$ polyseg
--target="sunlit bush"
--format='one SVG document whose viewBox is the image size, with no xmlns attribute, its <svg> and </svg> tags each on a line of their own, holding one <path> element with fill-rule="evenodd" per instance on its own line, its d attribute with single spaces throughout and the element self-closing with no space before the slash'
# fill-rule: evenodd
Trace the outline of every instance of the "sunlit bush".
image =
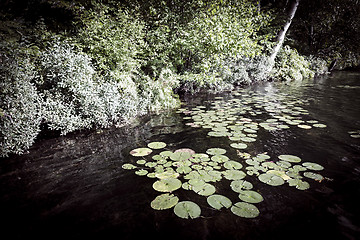
<svg viewBox="0 0 360 240">
<path fill-rule="evenodd" d="M 36 73 L 33 66 L 27 57 L 22 56 L 19 62 L 19 53 L 14 50 L 14 44 L 6 46 L 2 43 L 0 47 L 1 54 L 0 57 L 0 140 L 0 157 L 4 157 L 11 153 L 22 153 L 32 145 L 40 130 L 42 107 L 42 98 L 37 92 L 35 86 L 31 83 Z"/>
</svg>

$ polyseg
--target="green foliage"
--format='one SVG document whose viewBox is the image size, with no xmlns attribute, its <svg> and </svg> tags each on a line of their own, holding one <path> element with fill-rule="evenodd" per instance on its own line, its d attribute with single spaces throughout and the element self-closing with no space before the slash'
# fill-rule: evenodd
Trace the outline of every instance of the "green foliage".
<svg viewBox="0 0 360 240">
<path fill-rule="evenodd" d="M 305 78 L 309 78 L 314 76 L 314 72 L 310 68 L 310 62 L 308 61 L 295 50 L 297 49 L 292 49 L 287 45 L 283 46 L 278 55 L 273 72 L 273 78 L 285 81 L 297 80 L 301 80 Z"/>
<path fill-rule="evenodd" d="M 42 111 L 42 99 L 36 90 L 35 86 L 31 82 L 35 74 L 34 68 L 29 59 L 17 50 L 21 46 L 13 44 L 9 45 L 1 43 L 0 48 L 1 55 L 0 56 L 0 128 L 0 157 L 4 157 L 11 153 L 23 153 L 25 149 L 29 148 L 33 143 L 40 130 L 41 117 Z M 18 61 L 19 56 L 21 56 L 21 61 Z"/>
</svg>

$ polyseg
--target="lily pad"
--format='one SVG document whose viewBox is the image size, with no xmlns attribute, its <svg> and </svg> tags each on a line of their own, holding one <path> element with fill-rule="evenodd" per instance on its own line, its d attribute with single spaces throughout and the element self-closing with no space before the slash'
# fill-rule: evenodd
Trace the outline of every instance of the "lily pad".
<svg viewBox="0 0 360 240">
<path fill-rule="evenodd" d="M 242 191 L 239 193 L 239 197 L 242 201 L 250 203 L 258 203 L 262 201 L 263 201 L 263 199 L 262 195 L 254 191 L 248 190 L 244 191 Z"/>
<path fill-rule="evenodd" d="M 301 158 L 298 157 L 293 155 L 280 155 L 277 157 L 281 160 L 285 161 L 292 162 L 296 163 L 301 162 Z"/>
<path fill-rule="evenodd" d="M 243 167 L 241 163 L 231 160 L 232 161 L 228 161 L 224 163 L 224 167 L 227 169 L 241 169 Z"/>
<path fill-rule="evenodd" d="M 178 173 L 171 171 L 163 171 L 165 172 L 157 173 L 156 172 L 156 177 L 159 179 L 176 178 L 179 177 L 179 173 Z"/>
<path fill-rule="evenodd" d="M 235 192 L 239 193 L 244 190 L 249 190 L 253 188 L 253 185 L 249 182 L 245 180 L 234 180 L 236 181 L 232 181 L 230 185 L 231 189 Z"/>
<path fill-rule="evenodd" d="M 211 157 L 211 160 L 215 162 L 222 163 L 228 161 L 229 159 L 227 156 L 223 155 L 215 155 Z"/>
<path fill-rule="evenodd" d="M 178 217 L 182 218 L 187 219 L 191 218 L 192 219 L 199 217 L 201 213 L 201 209 L 200 208 L 196 203 L 189 201 L 181 201 L 183 202 L 179 202 L 174 208 L 174 212 Z"/>
<path fill-rule="evenodd" d="M 138 149 L 134 149 L 130 151 L 130 155 L 137 157 L 147 156 L 148 155 L 152 153 L 152 150 L 149 148 L 136 148 Z"/>
<path fill-rule="evenodd" d="M 305 190 L 309 188 L 310 187 L 309 183 L 306 182 L 299 179 L 291 179 L 288 181 L 289 185 L 290 186 L 294 186 L 298 189 L 301 190 Z"/>
<path fill-rule="evenodd" d="M 313 127 L 320 128 L 325 128 L 328 126 L 324 124 L 313 124 Z"/>
<path fill-rule="evenodd" d="M 227 170 L 223 173 L 225 178 L 229 180 L 239 180 L 243 179 L 246 175 L 243 171 L 237 170 Z"/>
<path fill-rule="evenodd" d="M 166 147 L 166 143 L 162 142 L 152 142 L 147 145 L 147 146 L 152 149 L 161 149 Z"/>
<path fill-rule="evenodd" d="M 151 203 L 151 207 L 156 210 L 161 210 L 168 209 L 173 207 L 178 203 L 179 199 L 178 197 L 171 194 L 165 193 L 167 194 L 162 194 L 156 197 Z"/>
<path fill-rule="evenodd" d="M 202 185 L 197 185 L 192 187 L 192 190 L 198 194 L 204 196 L 209 196 L 215 193 L 216 190 L 214 186 L 208 183 L 206 183 Z"/>
<path fill-rule="evenodd" d="M 324 168 L 324 167 L 316 163 L 308 162 L 304 162 L 302 165 L 308 169 L 311 170 L 320 171 L 318 170 L 323 170 Z"/>
<path fill-rule="evenodd" d="M 258 177 L 260 181 L 269 185 L 274 186 L 278 186 L 284 184 L 284 179 L 276 175 L 267 173 L 265 173 L 258 176 Z"/>
<path fill-rule="evenodd" d="M 135 165 L 128 163 L 125 164 L 124 165 L 123 163 L 122 168 L 127 170 L 136 169 L 137 167 Z"/>
<path fill-rule="evenodd" d="M 207 150 L 206 153 L 212 155 L 221 155 L 226 153 L 226 150 L 221 148 L 211 148 Z"/>
<path fill-rule="evenodd" d="M 176 171 L 177 172 L 181 174 L 186 174 L 192 171 L 192 169 L 188 166 L 181 166 L 177 168 Z"/>
<path fill-rule="evenodd" d="M 162 179 L 157 181 L 153 184 L 153 188 L 157 191 L 162 192 L 171 192 L 176 190 L 180 188 L 182 184 L 180 180 L 175 178 L 168 178 L 166 179 Z"/>
<path fill-rule="evenodd" d="M 238 149 L 246 149 L 247 148 L 247 144 L 243 143 L 233 143 L 229 145 L 232 147 Z"/>
<path fill-rule="evenodd" d="M 148 171 L 144 169 L 140 169 L 142 170 L 135 171 L 135 174 L 141 176 L 147 175 L 148 173 Z"/>
<path fill-rule="evenodd" d="M 218 210 L 219 210 L 224 207 L 226 208 L 230 208 L 232 204 L 231 200 L 228 198 L 222 195 L 219 195 L 216 194 L 209 196 L 207 199 L 208 204 L 212 207 Z"/>
<path fill-rule="evenodd" d="M 252 204 L 243 202 L 237 202 L 239 203 L 235 203 L 231 208 L 231 210 L 235 215 L 246 218 L 253 218 L 257 217 L 260 213 L 260 212 L 256 206 Z"/>
<path fill-rule="evenodd" d="M 304 172 L 304 175 L 305 177 L 313 179 L 317 181 L 321 181 L 325 178 L 321 175 L 316 173 L 310 172 Z"/>
<path fill-rule="evenodd" d="M 146 162 L 146 160 L 142 160 L 144 159 L 136 161 L 136 163 L 140 165 L 144 165 Z"/>
<path fill-rule="evenodd" d="M 174 161 L 183 161 L 188 159 L 191 158 L 191 153 L 189 152 L 175 152 L 170 155 L 170 159 Z"/>
</svg>

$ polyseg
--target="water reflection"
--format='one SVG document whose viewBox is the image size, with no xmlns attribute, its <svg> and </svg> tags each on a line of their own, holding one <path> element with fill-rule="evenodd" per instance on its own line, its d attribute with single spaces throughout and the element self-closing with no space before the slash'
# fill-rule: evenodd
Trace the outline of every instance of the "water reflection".
<svg viewBox="0 0 360 240">
<path fill-rule="evenodd" d="M 312 182 L 310 190 L 302 191 L 287 186 L 271 187 L 258 181 L 256 177 L 249 177 L 254 186 L 264 197 L 264 201 L 257 205 L 261 213 L 258 218 L 249 220 L 237 217 L 229 211 L 215 211 L 208 206 L 204 198 L 197 196 L 197 201 L 204 210 L 204 217 L 193 220 L 183 220 L 175 217 L 172 211 L 155 211 L 150 208 L 150 203 L 157 194 L 151 187 L 153 180 L 137 176 L 121 168 L 122 164 L 128 160 L 130 150 L 155 140 L 168 142 L 171 148 L 191 147 L 203 152 L 210 146 L 228 147 L 229 141 L 225 138 L 216 138 L 207 136 L 207 130 L 185 126 L 182 116 L 174 111 L 166 112 L 141 118 L 138 123 L 124 128 L 82 132 L 59 138 L 39 141 L 27 155 L 17 156 L 2 160 L 0 172 L 0 209 L 6 222 L 2 227 L 4 235 L 10 234 L 15 238 L 35 237 L 39 238 L 90 237 L 105 237 L 114 235 L 123 239 L 138 239 L 142 237 L 155 237 L 159 239 L 253 239 L 301 239 L 305 238 L 356 239 L 360 232 L 360 210 L 357 205 L 360 199 L 360 141 L 350 137 L 348 131 L 360 129 L 360 89 L 360 74 L 344 72 L 303 82 L 294 82 L 285 84 L 269 83 L 260 84 L 238 91 L 239 97 L 230 92 L 222 95 L 228 100 L 258 94 L 265 95 L 267 109 L 280 109 L 289 107 L 283 100 L 294 102 L 309 112 L 308 119 L 317 119 L 327 124 L 327 128 L 309 132 L 298 128 L 285 129 L 281 131 L 259 131 L 253 153 L 267 152 L 273 157 L 286 153 L 291 153 L 309 161 L 317 162 L 325 167 L 323 174 L 328 180 L 321 182 Z M 205 105 L 209 109 L 214 99 L 214 95 L 205 95 L 200 98 L 186 100 L 189 106 Z M 217 187 L 225 192 L 230 183 L 225 181 Z M 256 115 L 256 119 L 268 118 L 268 115 Z M 254 107 L 260 103 L 252 103 Z M 237 199 L 235 194 L 231 197 Z"/>
</svg>

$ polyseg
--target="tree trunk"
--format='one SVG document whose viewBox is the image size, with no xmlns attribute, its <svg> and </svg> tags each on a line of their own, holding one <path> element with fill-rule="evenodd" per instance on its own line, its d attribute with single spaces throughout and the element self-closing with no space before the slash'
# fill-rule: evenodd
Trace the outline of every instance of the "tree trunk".
<svg viewBox="0 0 360 240">
<path fill-rule="evenodd" d="M 286 33 L 288 30 L 294 17 L 298 7 L 300 0 L 293 0 L 290 7 L 287 20 L 284 26 L 279 32 L 276 39 L 276 43 L 275 47 L 274 47 L 271 55 L 270 56 L 270 66 L 271 64 L 270 72 L 272 68 L 276 57 L 284 41 Z"/>
</svg>

